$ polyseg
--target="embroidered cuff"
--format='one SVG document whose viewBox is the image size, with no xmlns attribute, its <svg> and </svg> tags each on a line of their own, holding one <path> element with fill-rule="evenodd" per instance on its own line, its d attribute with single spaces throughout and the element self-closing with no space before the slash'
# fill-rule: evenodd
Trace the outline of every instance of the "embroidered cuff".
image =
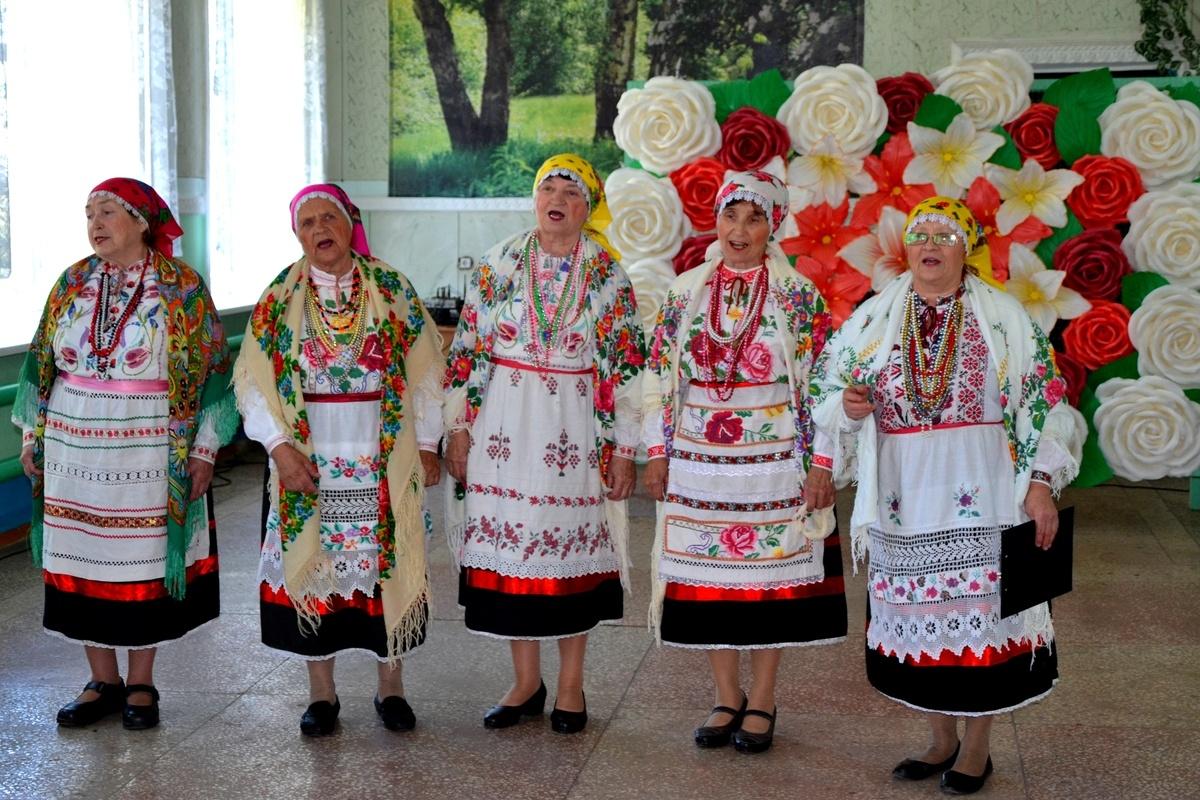
<svg viewBox="0 0 1200 800">
<path fill-rule="evenodd" d="M 614 455 L 620 457 L 632 460 L 636 457 L 636 448 L 630 446 L 617 444 L 614 448 Z"/>
<path fill-rule="evenodd" d="M 832 456 L 821 454 L 814 454 L 811 459 L 812 465 L 832 471 L 833 467 L 833 460 Z"/>
<path fill-rule="evenodd" d="M 194 458 L 204 461 L 211 464 L 215 464 L 217 452 L 209 448 L 201 446 L 194 446 L 189 453 L 189 459 Z"/>
<path fill-rule="evenodd" d="M 1040 470 L 1034 470 L 1031 474 L 1031 481 L 1033 482 L 1040 483 L 1049 487 L 1052 487 L 1052 476 L 1047 472 Z"/>
<path fill-rule="evenodd" d="M 22 437 L 22 447 L 28 446 L 34 444 L 35 439 L 35 435 L 33 429 L 23 432 Z"/>
<path fill-rule="evenodd" d="M 438 452 L 439 441 L 419 441 L 418 446 L 420 451 L 436 453 Z"/>
<path fill-rule="evenodd" d="M 647 454 L 649 459 L 660 458 L 666 458 L 666 450 L 665 445 L 655 445 L 647 448 Z"/>
<path fill-rule="evenodd" d="M 280 434 L 267 441 L 264 446 L 269 456 L 279 446 L 286 443 L 290 443 L 291 438 L 285 434 Z"/>
</svg>

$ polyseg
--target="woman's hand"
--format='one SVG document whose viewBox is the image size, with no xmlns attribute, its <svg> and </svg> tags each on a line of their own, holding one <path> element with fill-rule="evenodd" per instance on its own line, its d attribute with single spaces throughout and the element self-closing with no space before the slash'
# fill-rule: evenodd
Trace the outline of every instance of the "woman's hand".
<svg viewBox="0 0 1200 800">
<path fill-rule="evenodd" d="M 466 484 L 467 461 L 471 445 L 471 436 L 468 430 L 463 429 L 452 432 L 447 438 L 445 456 L 447 471 L 457 482 Z"/>
<path fill-rule="evenodd" d="M 189 456 L 187 463 L 187 473 L 191 478 L 191 489 L 189 502 L 194 501 L 203 496 L 210 486 L 214 471 L 214 465 L 205 460 Z"/>
<path fill-rule="evenodd" d="M 1044 484 L 1036 482 L 1031 482 L 1024 504 L 1025 511 L 1036 524 L 1036 545 L 1047 551 L 1051 546 L 1057 533 L 1058 525 L 1058 514 L 1050 488 Z"/>
<path fill-rule="evenodd" d="M 23 446 L 19 459 L 25 475 L 31 480 L 38 476 L 43 475 L 43 469 L 38 468 L 34 462 L 33 449 L 33 444 Z"/>
<path fill-rule="evenodd" d="M 668 475 L 668 459 L 664 457 L 649 460 L 644 470 L 643 483 L 652 498 L 658 501 L 664 501 Z"/>
<path fill-rule="evenodd" d="M 842 399 L 844 412 L 852 420 L 862 420 L 874 411 L 874 404 L 870 397 L 870 387 L 863 384 L 849 386 L 844 390 Z"/>
<path fill-rule="evenodd" d="M 440 461 L 437 454 L 431 451 L 420 450 L 420 458 L 424 473 L 424 485 L 426 488 L 434 486 L 440 482 L 441 468 Z"/>
<path fill-rule="evenodd" d="M 609 466 L 609 480 L 611 487 L 607 495 L 608 499 L 614 501 L 626 500 L 631 494 L 636 482 L 636 468 L 633 460 L 619 456 L 614 456 L 611 460 Z"/>
<path fill-rule="evenodd" d="M 274 461 L 281 485 L 287 490 L 311 494 L 318 492 L 315 480 L 319 477 L 319 470 L 315 464 L 290 444 L 282 443 L 275 447 L 271 453 L 271 457 Z"/>
<path fill-rule="evenodd" d="M 807 473 L 803 491 L 803 497 L 809 512 L 825 508 L 833 505 L 835 497 L 835 490 L 833 484 L 831 471 L 822 467 L 812 466 Z"/>
</svg>

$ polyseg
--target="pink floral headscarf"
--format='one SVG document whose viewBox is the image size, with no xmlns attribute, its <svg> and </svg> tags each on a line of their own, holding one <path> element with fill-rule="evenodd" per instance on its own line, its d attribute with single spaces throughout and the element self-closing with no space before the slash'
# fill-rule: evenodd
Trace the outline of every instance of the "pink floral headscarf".
<svg viewBox="0 0 1200 800">
<path fill-rule="evenodd" d="M 290 203 L 292 231 L 297 232 L 299 211 L 303 204 L 309 200 L 316 198 L 326 199 L 338 207 L 352 227 L 351 250 L 369 258 L 371 254 L 362 220 L 360 211 L 341 187 L 331 183 L 322 183 L 307 186 L 298 192 Z"/>
</svg>

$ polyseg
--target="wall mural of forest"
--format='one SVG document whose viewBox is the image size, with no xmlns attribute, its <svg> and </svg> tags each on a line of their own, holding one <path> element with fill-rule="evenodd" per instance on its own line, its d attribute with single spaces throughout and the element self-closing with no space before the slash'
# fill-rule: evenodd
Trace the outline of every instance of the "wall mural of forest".
<svg viewBox="0 0 1200 800">
<path fill-rule="evenodd" d="M 548 155 L 570 149 L 591 160 L 603 176 L 620 165 L 623 154 L 613 141 L 612 126 L 619 98 L 629 82 L 667 74 L 698 80 L 729 81 L 777 68 L 789 80 L 813 65 L 862 62 L 863 0 L 560 0 L 390 0 L 391 130 L 389 193 L 394 196 L 509 197 L 528 195 L 535 170 Z"/>
</svg>

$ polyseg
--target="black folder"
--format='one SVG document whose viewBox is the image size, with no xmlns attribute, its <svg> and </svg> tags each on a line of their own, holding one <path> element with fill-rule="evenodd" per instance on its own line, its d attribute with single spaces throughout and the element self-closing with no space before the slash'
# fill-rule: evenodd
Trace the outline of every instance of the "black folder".
<svg viewBox="0 0 1200 800">
<path fill-rule="evenodd" d="M 1032 520 L 1002 531 L 1000 568 L 1001 572 L 1000 617 L 1007 617 L 1071 591 L 1072 587 L 1072 565 L 1074 508 L 1068 507 L 1059 511 L 1059 524 L 1056 536 L 1049 550 L 1044 550 L 1036 546 L 1036 524 Z"/>
</svg>

